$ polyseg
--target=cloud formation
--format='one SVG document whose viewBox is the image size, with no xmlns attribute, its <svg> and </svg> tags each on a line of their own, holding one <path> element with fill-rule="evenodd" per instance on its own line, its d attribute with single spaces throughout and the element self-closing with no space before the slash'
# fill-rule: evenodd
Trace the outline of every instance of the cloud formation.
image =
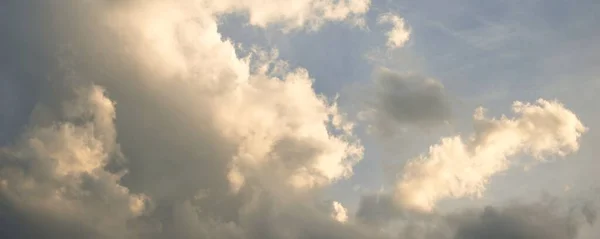
<svg viewBox="0 0 600 239">
<path fill-rule="evenodd" d="M 335 200 L 332 204 L 333 208 L 332 217 L 337 221 L 342 222 L 342 223 L 347 221 L 348 220 L 347 209 L 340 203 L 336 201 Z"/>
<path fill-rule="evenodd" d="M 388 48 L 393 49 L 400 48 L 404 46 L 409 41 L 411 33 L 411 29 L 407 26 L 403 18 L 395 14 L 391 13 L 386 13 L 380 15 L 378 19 L 378 24 L 389 24 L 393 27 L 386 33 L 387 38 L 387 42 L 386 44 Z"/>
<path fill-rule="evenodd" d="M 404 128 L 414 126 L 424 128 L 432 127 L 443 123 L 450 120 L 452 111 L 449 98 L 446 93 L 442 84 L 434 79 L 424 77 L 416 74 L 408 73 L 400 73 L 384 68 L 380 68 L 374 73 L 372 84 L 368 87 L 361 89 L 360 94 L 363 95 L 362 102 L 364 108 L 359 114 L 359 119 L 366 121 L 371 129 L 376 132 L 383 135 L 392 135 Z"/>
<path fill-rule="evenodd" d="M 113 160 L 122 155 L 116 142 L 116 133 L 114 125 L 115 112 L 114 103 L 105 97 L 104 89 L 92 84 L 90 87 L 77 88 L 72 92 L 75 98 L 61 102 L 63 106 L 58 112 L 63 120 L 58 120 L 46 125 L 38 117 L 31 120 L 37 124 L 31 125 L 14 146 L 1 148 L 0 153 L 1 164 L 0 173 L 0 197 L 13 207 L 33 213 L 32 218 L 39 217 L 55 216 L 57 220 L 72 224 L 80 223 L 82 228 L 92 234 L 102 237 L 109 237 L 113 235 L 128 235 L 126 224 L 129 219 L 140 216 L 147 209 L 148 199 L 144 194 L 133 194 L 118 182 L 124 172 L 110 172 L 104 168 Z M 52 109 L 45 109 L 46 105 L 40 103 L 33 114 L 39 117 L 48 117 Z M 72 233 L 58 232 L 48 236 L 71 235 Z M 41 225 L 29 225 L 35 227 Z"/>
<path fill-rule="evenodd" d="M 538 159 L 548 156 L 555 155 L 564 156 L 579 149 L 579 138 L 587 130 L 574 113 L 565 108 L 559 102 L 540 99 L 535 103 L 514 102 L 512 109 L 517 116 L 513 118 L 503 116 L 498 119 L 485 117 L 483 108 L 477 109 L 474 115 L 474 123 L 475 131 L 469 139 L 463 139 L 459 136 L 443 138 L 439 144 L 431 146 L 428 153 L 410 161 L 405 166 L 402 176 L 397 183 L 395 195 L 397 201 L 406 206 L 421 210 L 428 211 L 432 210 L 438 200 L 449 197 L 481 196 L 491 176 L 510 168 L 510 158 L 520 153 L 526 153 Z"/>
<path fill-rule="evenodd" d="M 378 230 L 358 220 L 338 201 L 325 204 L 319 197 L 322 189 L 353 175 L 353 167 L 363 158 L 363 147 L 353 132 L 353 125 L 338 108 L 335 100 L 315 93 L 309 72 L 302 68 L 290 68 L 275 52 L 241 46 L 219 34 L 219 19 L 230 14 L 246 14 L 249 24 L 259 27 L 276 27 L 284 30 L 317 29 L 328 22 L 344 21 L 360 24 L 370 5 L 369 0 L 316 1 L 195 0 L 63 1 L 9 1 L 0 2 L 0 30 L 8 36 L 0 47 L 8 55 L 1 62 L 16 62 L 14 69 L 5 73 L 8 79 L 33 85 L 36 104 L 24 131 L 9 144 L 0 147 L 0 238 L 222 238 L 226 239 L 359 238 L 389 238 Z M 398 124 L 438 123 L 448 118 L 441 85 L 435 81 L 383 71 L 374 91 L 382 96 L 371 105 L 379 117 Z M 379 210 L 396 204 L 390 194 L 379 207 L 360 211 L 361 218 L 388 221 L 401 214 Z M 561 144 L 545 138 L 540 139 L 530 148 L 546 152 L 547 145 Z M 593 221 L 595 210 L 586 211 L 588 220 Z"/>
<path fill-rule="evenodd" d="M 283 24 L 286 29 L 302 28 L 317 29 L 325 23 L 332 21 L 349 21 L 354 24 L 364 24 L 363 16 L 369 10 L 370 4 L 370 0 L 347 0 L 339 1 L 329 0 L 325 1 L 313 0 L 289 1 L 284 0 L 268 1 L 246 0 L 230 0 L 226 1 L 209 1 L 209 7 L 216 9 L 217 12 L 225 12 L 225 13 L 238 11 L 245 12 L 249 15 L 249 23 L 261 27 L 266 27 L 272 23 Z"/>
<path fill-rule="evenodd" d="M 401 238 L 414 239 L 466 239 L 503 238 L 560 239 L 572 239 L 577 238 L 583 228 L 595 222 L 587 223 L 582 214 L 582 207 L 579 205 L 567 210 L 560 205 L 550 201 L 540 201 L 542 202 L 513 204 L 501 207 L 488 206 L 483 209 L 475 209 L 452 213 L 437 218 L 430 222 L 424 223 L 409 223 L 400 234 Z"/>
<path fill-rule="evenodd" d="M 465 239 L 502 238 L 541 238 L 572 239 L 577 238 L 597 222 L 594 216 L 597 212 L 597 199 L 593 198 L 571 200 L 567 200 L 545 194 L 539 199 L 529 202 L 510 202 L 504 205 L 488 206 L 480 208 L 459 208 L 446 213 L 434 212 L 421 213 L 403 208 L 393 202 L 393 195 L 384 193 L 379 195 L 366 195 L 362 197 L 359 210 L 356 215 L 356 219 L 370 226 L 386 232 L 393 238 L 420 239 Z"/>
<path fill-rule="evenodd" d="M 36 70 L 32 77 L 14 77 L 38 86 L 38 101 L 28 126 L 16 143 L 2 148 L 0 159 L 1 205 L 6 205 L 9 218 L 23 218 L 10 223 L 1 219 L 2 234 L 9 237 L 43 236 L 47 238 L 303 238 L 353 238 L 378 237 L 359 226 L 347 222 L 346 210 L 337 203 L 335 219 L 329 210 L 321 208 L 313 196 L 318 189 L 352 175 L 352 168 L 362 157 L 362 146 L 352 133 L 352 126 L 338 110 L 334 101 L 315 93 L 309 73 L 303 68 L 291 69 L 273 53 L 242 49 L 220 35 L 217 23 L 221 15 L 248 12 L 251 24 L 263 26 L 283 24 L 283 28 L 314 27 L 329 21 L 340 21 L 359 16 L 369 8 L 369 1 L 240 2 L 232 1 L 133 1 L 96 1 L 34 2 L 12 1 L 3 4 L 12 9 L 5 22 L 20 22 L 25 26 L 17 28 L 2 26 L 12 37 L 30 40 L 9 42 L 2 47 L 16 59 L 27 59 L 28 67 Z M 23 21 L 17 20 L 31 11 L 43 13 Z M 29 49 L 35 53 L 30 55 L 10 49 Z"/>
</svg>

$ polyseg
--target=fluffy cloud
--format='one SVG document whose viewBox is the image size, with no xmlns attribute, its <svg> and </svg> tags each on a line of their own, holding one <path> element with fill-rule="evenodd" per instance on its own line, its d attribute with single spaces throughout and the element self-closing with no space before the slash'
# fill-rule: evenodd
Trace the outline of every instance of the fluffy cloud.
<svg viewBox="0 0 600 239">
<path fill-rule="evenodd" d="M 287 28 L 314 27 L 329 21 L 347 20 L 368 10 L 369 1 L 320 1 L 288 2 L 218 1 L 98 1 L 32 2 L 12 1 L 5 4 L 12 9 L 5 22 L 20 22 L 25 26 L 16 28 L 3 26 L 12 38 L 29 40 L 8 42 L 3 48 L 35 70 L 31 77 L 15 78 L 38 86 L 38 108 L 31 115 L 30 128 L 15 145 L 2 148 L 1 161 L 2 202 L 17 220 L 13 229 L 1 231 L 11 237 L 27 237 L 32 230 L 47 237 L 174 238 L 365 238 L 369 234 L 358 225 L 342 222 L 344 211 L 340 206 L 334 220 L 328 210 L 320 210 L 314 199 L 315 190 L 352 174 L 352 166 L 362 158 L 362 147 L 352 134 L 352 126 L 337 109 L 335 102 L 314 92 L 311 78 L 305 69 L 289 69 L 276 55 L 252 49 L 246 57 L 239 57 L 235 43 L 222 38 L 218 31 L 218 16 L 246 11 L 253 25 L 284 24 Z M 41 12 L 26 21 L 19 21 L 25 12 Z M 74 72 L 78 77 L 70 77 L 55 72 Z M 10 49 L 29 49 L 32 55 Z M 3 229 L 10 223 L 2 220 Z"/>
<path fill-rule="evenodd" d="M 515 102 L 512 108 L 517 117 L 511 118 L 503 116 L 499 119 L 485 117 L 483 108 L 478 108 L 474 115 L 475 132 L 471 137 L 465 140 L 459 136 L 443 138 L 439 144 L 430 147 L 429 153 L 412 160 L 405 165 L 403 174 L 396 186 L 396 200 L 406 206 L 427 211 L 432 210 L 438 200 L 448 197 L 478 196 L 482 194 L 490 177 L 511 167 L 509 157 L 523 152 L 539 158 L 550 155 L 557 155 L 564 156 L 579 149 L 578 139 L 587 130 L 575 114 L 556 101 L 548 101 L 541 99 L 534 104 Z"/>
<path fill-rule="evenodd" d="M 9 1 L 1 3 L 0 28 L 7 36 L 0 49 L 15 66 L 6 78 L 36 86 L 33 92 L 38 102 L 26 130 L 11 144 L 0 149 L 0 236 L 10 238 L 267 238 L 386 238 L 376 230 L 353 220 L 346 209 L 337 202 L 324 207 L 318 197 L 322 188 L 352 175 L 352 168 L 362 157 L 362 145 L 352 134 L 352 126 L 339 111 L 335 101 L 314 93 L 310 74 L 303 68 L 291 69 L 273 53 L 243 49 L 217 32 L 219 18 L 228 14 L 247 14 L 250 24 L 261 27 L 277 25 L 285 30 L 306 28 L 315 29 L 329 21 L 359 21 L 371 3 L 363 0 L 329 1 L 198 1 L 194 0 L 66 1 Z M 437 93 L 439 86 L 429 86 L 426 80 L 409 83 L 396 79 L 400 89 Z M 398 120 L 414 123 L 419 119 Z M 387 205 L 395 205 L 389 196 Z M 419 117 L 438 117 L 426 114 Z M 595 215 L 590 209 L 589 218 Z"/>
<path fill-rule="evenodd" d="M 118 183 L 123 173 L 104 170 L 110 161 L 121 156 L 116 140 L 116 133 L 113 122 L 115 115 L 114 103 L 105 97 L 103 88 L 94 85 L 87 87 L 74 89 L 74 99 L 62 102 L 63 108 L 56 114 L 63 119 L 46 125 L 40 118 L 32 118 L 33 123 L 14 146 L 0 148 L 0 195 L 5 202 L 15 208 L 28 211 L 34 214 L 29 216 L 33 227 L 41 226 L 35 224 L 40 223 L 36 217 L 47 217 L 52 214 L 65 223 L 81 223 L 82 231 L 102 237 L 117 237 L 127 235 L 127 221 L 140 215 L 146 210 L 147 198 L 142 194 L 131 194 L 127 188 Z M 48 117 L 48 113 L 53 111 L 40 103 L 34 114 L 38 117 Z M 59 231 L 46 232 L 50 237 L 72 235 L 72 232 Z"/>
<path fill-rule="evenodd" d="M 342 222 L 342 223 L 347 221 L 348 220 L 347 209 L 340 203 L 336 201 L 335 200 L 332 204 L 333 208 L 332 217 L 337 221 Z"/>
<path fill-rule="evenodd" d="M 386 33 L 387 39 L 387 47 L 391 49 L 400 48 L 406 44 L 410 38 L 411 33 L 411 29 L 407 26 L 403 18 L 397 15 L 390 13 L 386 13 L 379 16 L 378 21 L 379 24 L 391 24 L 392 28 Z"/>
<path fill-rule="evenodd" d="M 413 74 L 395 72 L 385 68 L 380 68 L 375 72 L 372 85 L 365 90 L 361 90 L 361 94 L 366 96 L 362 103 L 364 108 L 359 114 L 359 118 L 369 123 L 370 128 L 376 132 L 385 135 L 391 135 L 405 127 L 411 126 L 424 127 L 430 127 L 441 124 L 451 119 L 451 109 L 449 101 L 442 84 L 436 80 Z"/>
</svg>

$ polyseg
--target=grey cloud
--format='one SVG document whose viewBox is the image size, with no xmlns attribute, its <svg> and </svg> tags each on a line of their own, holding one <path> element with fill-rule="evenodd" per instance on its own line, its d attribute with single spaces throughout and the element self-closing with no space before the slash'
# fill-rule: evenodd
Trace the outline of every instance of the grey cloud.
<svg viewBox="0 0 600 239">
<path fill-rule="evenodd" d="M 442 84 L 436 80 L 424 77 L 420 75 L 409 73 L 400 73 L 384 68 L 380 68 L 374 73 L 372 85 L 360 91 L 364 109 L 358 115 L 365 120 L 378 132 L 387 135 L 392 134 L 404 127 L 414 126 L 425 128 L 442 124 L 451 119 L 451 109 L 450 100 L 447 95 Z"/>
<path fill-rule="evenodd" d="M 393 198 L 388 194 L 378 194 L 376 195 L 366 195 L 362 196 L 359 204 L 359 208 L 356 213 L 356 217 L 359 221 L 368 225 L 376 226 L 380 226 L 388 223 L 391 221 L 403 218 L 406 214 L 401 209 L 394 205 Z"/>
<path fill-rule="evenodd" d="M 580 212 L 575 213 L 561 212 L 555 208 L 542 204 L 532 204 L 528 205 L 516 205 L 504 208 L 487 207 L 482 211 L 475 213 L 466 213 L 459 215 L 448 217 L 447 221 L 454 221 L 456 230 L 455 239 L 478 239 L 489 238 L 493 239 L 508 238 L 553 239 L 568 239 L 577 238 L 578 232 L 583 225 L 580 219 Z"/>
<path fill-rule="evenodd" d="M 459 208 L 452 212 L 444 213 L 439 212 L 423 213 L 412 211 L 393 203 L 391 196 L 387 194 L 379 195 L 363 195 L 356 216 L 357 220 L 373 227 L 388 230 L 391 224 L 400 239 L 500 239 L 510 238 L 537 239 L 575 239 L 583 227 L 593 225 L 596 221 L 597 207 L 594 200 L 582 199 L 575 201 L 568 201 L 548 195 L 534 202 L 522 202 L 516 201 L 500 206 L 488 206 L 484 208 Z"/>
</svg>

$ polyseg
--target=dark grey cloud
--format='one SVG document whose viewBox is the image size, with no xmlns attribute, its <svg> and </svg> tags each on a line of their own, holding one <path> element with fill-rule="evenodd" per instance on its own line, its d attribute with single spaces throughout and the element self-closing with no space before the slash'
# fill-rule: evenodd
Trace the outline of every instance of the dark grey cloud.
<svg viewBox="0 0 600 239">
<path fill-rule="evenodd" d="M 450 216 L 446 219 L 451 223 L 453 222 L 457 231 L 454 238 L 459 239 L 481 239 L 485 238 L 498 239 L 504 238 L 559 239 L 571 239 L 576 238 L 581 227 L 586 223 L 592 223 L 595 221 L 585 221 L 581 214 L 583 209 L 579 207 L 575 208 L 570 211 L 562 212 L 550 205 L 540 204 L 530 204 L 526 205 L 517 205 L 501 208 L 487 207 L 481 211 L 473 213 L 466 213 Z"/>
<path fill-rule="evenodd" d="M 439 81 L 416 74 L 410 73 L 400 73 L 384 68 L 380 68 L 374 73 L 372 85 L 364 87 L 358 90 L 359 94 L 356 96 L 359 98 L 363 108 L 359 115 L 359 117 L 368 122 L 375 131 L 384 135 L 392 135 L 403 128 L 411 127 L 428 128 L 443 124 L 451 119 L 451 102 L 445 91 L 443 86 Z"/>
<path fill-rule="evenodd" d="M 368 225 L 375 226 L 379 226 L 387 224 L 392 221 L 404 218 L 406 213 L 395 205 L 394 206 L 393 198 L 388 194 L 376 194 L 372 195 L 366 195 L 362 196 L 359 204 L 359 208 L 356 214 L 357 220 Z"/>
<path fill-rule="evenodd" d="M 472 208 L 463 208 L 447 213 L 434 212 L 425 214 L 415 212 L 402 208 L 393 202 L 391 197 L 387 194 L 379 195 L 364 195 L 356 215 L 357 220 L 377 228 L 389 229 L 390 224 L 395 226 L 400 238 L 407 239 L 502 239 L 510 238 L 523 239 L 577 239 L 581 228 L 596 224 L 597 205 L 593 199 L 584 199 L 569 202 L 547 195 L 538 201 L 530 202 L 514 202 L 501 206 L 488 206 L 482 209 Z"/>
</svg>

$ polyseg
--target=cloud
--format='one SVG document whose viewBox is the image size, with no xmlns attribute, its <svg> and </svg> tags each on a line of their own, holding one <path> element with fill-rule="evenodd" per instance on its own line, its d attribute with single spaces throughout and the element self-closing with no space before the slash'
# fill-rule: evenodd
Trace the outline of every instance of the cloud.
<svg viewBox="0 0 600 239">
<path fill-rule="evenodd" d="M 10 42 L 0 47 L 13 53 L 14 59 L 25 59 L 34 74 L 13 78 L 35 84 L 38 101 L 28 126 L 18 143 L 2 148 L 0 178 L 3 183 L 0 201 L 17 221 L 0 220 L 6 237 L 25 237 L 36 231 L 48 238 L 80 237 L 119 238 L 303 238 L 361 238 L 378 236 L 356 224 L 339 222 L 326 210 L 320 210 L 314 198 L 316 190 L 352 175 L 352 168 L 362 157 L 362 145 L 352 134 L 352 126 L 338 110 L 335 101 L 314 93 L 311 76 L 305 68 L 290 69 L 273 54 L 256 49 L 241 57 L 235 44 L 218 33 L 218 20 L 221 15 L 247 12 L 253 25 L 276 24 L 298 27 L 344 20 L 369 8 L 367 1 L 312 2 L 285 2 L 286 8 L 279 7 L 283 2 L 268 3 L 247 1 L 235 2 L 208 1 L 203 5 L 195 1 L 134 1 L 7 2 L 11 13 L 2 17 L 24 26 L 4 27 L 10 36 L 28 40 Z M 344 209 L 337 206 L 337 220 L 343 220 Z M 38 12 L 33 17 L 20 21 L 27 12 Z M 302 8 L 300 12 L 284 10 L 290 6 Z"/>
<path fill-rule="evenodd" d="M 25 130 L 13 143 L 0 148 L 0 235 L 9 238 L 237 238 L 243 239 L 264 238 L 387 238 L 379 231 L 355 221 L 345 208 L 337 202 L 325 207 L 319 198 L 322 188 L 353 175 L 353 167 L 362 159 L 363 147 L 353 133 L 353 125 L 338 109 L 335 100 L 316 94 L 312 87 L 313 80 L 306 69 L 289 67 L 287 63 L 278 59 L 276 52 L 241 49 L 230 39 L 224 39 L 218 30 L 220 17 L 229 14 L 247 14 L 250 24 L 260 27 L 278 26 L 287 29 L 315 29 L 330 21 L 358 21 L 369 8 L 369 1 L 195 1 L 190 0 L 70 1 L 10 1 L 2 2 L 6 14 L 0 14 L 0 30 L 10 37 L 0 45 L 0 51 L 11 53 L 3 61 L 19 63 L 11 80 L 24 81 L 36 86 L 34 92 L 37 103 Z M 399 88 L 412 90 L 412 83 L 401 82 Z M 413 83 L 418 87 L 428 88 L 427 83 Z M 391 195 L 386 205 L 394 205 Z"/>
<path fill-rule="evenodd" d="M 336 221 L 344 223 L 345 222 L 348 220 L 347 209 L 340 203 L 336 201 L 335 200 L 332 204 L 333 208 L 332 216 Z"/>
<path fill-rule="evenodd" d="M 566 239 L 577 238 L 580 233 L 587 226 L 592 226 L 596 223 L 595 218 L 588 217 L 597 213 L 596 199 L 579 199 L 574 201 L 543 194 L 542 198 L 531 202 L 515 201 L 503 205 L 489 206 L 481 208 L 458 208 L 448 212 L 429 212 L 424 214 L 406 209 L 393 202 L 392 194 L 384 194 L 378 195 L 364 195 L 361 199 L 360 207 L 356 215 L 357 219 L 373 227 L 393 235 L 397 238 L 416 239 L 472 239 L 495 238 L 547 238 Z"/>
<path fill-rule="evenodd" d="M 402 238 L 417 239 L 449 238 L 458 239 L 508 238 L 555 239 L 572 239 L 577 238 L 582 228 L 586 225 L 593 225 L 584 220 L 580 206 L 572 206 L 570 210 L 564 209 L 565 204 L 545 201 L 533 203 L 517 203 L 500 207 L 489 206 L 482 209 L 474 209 L 457 212 L 438 217 L 434 222 L 408 224 L 401 233 Z"/>
<path fill-rule="evenodd" d="M 370 128 L 376 132 L 385 135 L 392 135 L 405 127 L 415 126 L 424 128 L 431 127 L 442 124 L 450 119 L 451 115 L 451 108 L 448 97 L 442 84 L 438 81 L 415 74 L 395 72 L 385 68 L 380 68 L 376 72 L 373 78 L 373 82 L 371 86 L 360 91 L 364 99 L 362 103 L 364 108 L 359 114 L 359 118 L 369 123 Z"/>
<path fill-rule="evenodd" d="M 403 18 L 397 15 L 390 13 L 381 14 L 378 18 L 378 24 L 391 24 L 392 28 L 386 33 L 387 39 L 387 47 L 391 49 L 401 48 L 407 43 L 410 38 L 411 33 L 411 29 L 407 26 Z"/>
<path fill-rule="evenodd" d="M 405 217 L 405 212 L 394 203 L 393 198 L 389 193 L 380 193 L 382 194 L 370 195 L 364 195 L 362 196 L 359 204 L 359 208 L 356 213 L 356 218 L 362 223 L 373 226 L 381 226 L 389 223 L 397 219 Z"/>
<path fill-rule="evenodd" d="M 427 211 L 432 210 L 438 200 L 449 197 L 481 196 L 490 177 L 509 168 L 510 164 L 509 158 L 520 153 L 525 153 L 540 159 L 546 156 L 555 155 L 564 156 L 579 149 L 579 138 L 587 130 L 574 113 L 565 108 L 559 102 L 540 99 L 535 104 L 515 102 L 512 108 L 517 117 L 511 118 L 503 116 L 499 119 L 485 117 L 483 108 L 477 109 L 474 115 L 475 132 L 471 137 L 465 140 L 459 136 L 442 138 L 439 144 L 431 146 L 427 155 L 423 155 L 410 161 L 405 165 L 402 177 L 397 181 L 395 197 L 397 201 L 408 207 Z"/>
<path fill-rule="evenodd" d="M 74 99 L 63 101 L 62 112 L 58 112 L 64 120 L 54 122 L 48 125 L 34 124 L 20 137 L 14 146 L 0 148 L 0 196 L 8 204 L 17 209 L 28 211 L 35 215 L 30 215 L 33 224 L 40 217 L 44 218 L 54 215 L 56 220 L 72 224 L 80 223 L 83 229 L 96 236 L 121 236 L 127 234 L 126 221 L 140 215 L 147 209 L 148 199 L 144 194 L 134 194 L 118 183 L 123 172 L 110 172 L 104 169 L 112 159 L 121 155 L 116 141 L 116 134 L 113 122 L 115 115 L 114 103 L 104 96 L 104 89 L 94 85 L 88 87 L 73 89 Z M 62 232 L 49 228 L 48 236 L 71 235 L 72 232 Z M 45 105 L 39 104 L 37 110 L 41 111 Z M 45 112 L 39 112 L 38 116 L 45 116 Z M 41 225 L 29 225 L 35 227 Z M 106 208 L 107 203 L 110 207 Z"/>
<path fill-rule="evenodd" d="M 240 12 L 248 14 L 250 24 L 261 27 L 266 27 L 271 24 L 282 24 L 287 29 L 303 28 L 307 27 L 311 29 L 316 30 L 325 23 L 329 21 L 343 21 L 347 20 L 355 24 L 364 24 L 363 15 L 366 14 L 370 6 L 370 0 L 349 0 L 337 1 L 329 0 L 325 1 L 311 0 L 290 1 L 282 0 L 269 1 L 251 0 L 229 0 L 225 1 L 208 1 L 208 8 L 212 8 L 218 13 Z"/>
</svg>

